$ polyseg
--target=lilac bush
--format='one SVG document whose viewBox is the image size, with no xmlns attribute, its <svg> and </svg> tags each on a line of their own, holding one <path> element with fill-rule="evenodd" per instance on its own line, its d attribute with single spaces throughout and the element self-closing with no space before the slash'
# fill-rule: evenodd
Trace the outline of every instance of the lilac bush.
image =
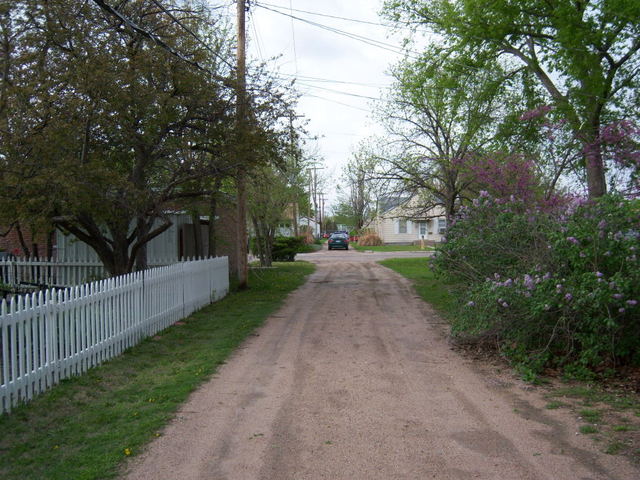
<svg viewBox="0 0 640 480">
<path fill-rule="evenodd" d="M 435 270 L 457 280 L 464 286 L 465 301 L 453 329 L 454 335 L 474 340 L 485 339 L 497 340 L 503 352 L 518 362 L 536 370 L 548 365 L 578 367 L 584 370 L 640 362 L 640 202 L 609 196 L 592 202 L 576 201 L 565 207 L 551 212 L 538 208 L 527 208 L 516 201 L 502 202 L 484 199 L 468 209 L 449 230 L 447 243 L 441 248 L 434 262 Z M 487 226 L 500 227 L 511 232 L 477 232 L 478 225 L 487 223 L 492 216 L 496 219 Z M 535 240 L 528 253 L 517 242 Z M 476 258 L 472 254 L 474 249 L 481 252 Z M 530 231 L 523 231 L 526 225 L 530 226 Z M 517 244 L 508 245 L 511 238 Z M 497 249 L 492 243 L 498 239 Z"/>
</svg>

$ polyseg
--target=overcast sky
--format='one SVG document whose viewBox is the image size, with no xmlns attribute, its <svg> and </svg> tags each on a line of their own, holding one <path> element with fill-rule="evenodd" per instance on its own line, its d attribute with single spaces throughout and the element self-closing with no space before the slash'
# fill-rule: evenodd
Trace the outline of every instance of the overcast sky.
<svg viewBox="0 0 640 480">
<path fill-rule="evenodd" d="M 309 119 L 307 127 L 311 136 L 320 136 L 319 141 L 310 141 L 310 147 L 315 143 L 326 168 L 323 173 L 331 178 L 325 192 L 331 203 L 336 199 L 335 187 L 342 169 L 360 142 L 379 130 L 371 116 L 373 100 L 361 97 L 380 97 L 383 88 L 390 85 L 391 79 L 386 72 L 399 58 L 400 40 L 389 36 L 389 29 L 380 25 L 381 19 L 378 15 L 383 0 L 267 0 L 251 2 L 251 10 L 247 18 L 247 32 L 249 39 L 249 55 L 256 60 L 267 60 L 274 57 L 280 57 L 270 62 L 271 68 L 286 78 L 296 76 L 299 91 L 303 94 L 297 111 Z M 375 46 L 323 28 L 337 30 L 387 44 Z M 310 25 L 307 21 L 320 25 Z"/>
</svg>

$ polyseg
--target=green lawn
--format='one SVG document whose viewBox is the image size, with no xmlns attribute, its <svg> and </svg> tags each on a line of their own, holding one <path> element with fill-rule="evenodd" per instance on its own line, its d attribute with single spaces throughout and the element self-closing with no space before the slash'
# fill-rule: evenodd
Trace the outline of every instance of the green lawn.
<svg viewBox="0 0 640 480">
<path fill-rule="evenodd" d="M 425 246 L 424 250 L 421 249 L 420 246 L 410 245 L 393 245 L 371 246 L 359 246 L 356 242 L 352 242 L 349 246 L 359 251 L 364 251 L 368 250 L 378 252 L 384 252 L 407 251 L 416 251 L 433 250 L 433 247 L 429 246 Z"/>
<path fill-rule="evenodd" d="M 196 387 L 209 378 L 216 369 L 247 336 L 281 305 L 287 294 L 302 284 L 305 278 L 314 268 L 310 263 L 297 262 L 276 265 L 276 269 L 251 272 L 249 289 L 233 293 L 218 303 L 211 305 L 128 351 L 123 355 L 81 376 L 67 380 L 28 404 L 17 408 L 9 415 L 0 416 L 0 476 L 3 480 L 96 479 L 115 477 L 120 464 L 129 455 L 137 454 L 142 446 L 154 438 L 171 418 L 178 407 Z"/>
<path fill-rule="evenodd" d="M 423 257 L 417 258 L 405 258 L 389 259 L 379 262 L 384 266 L 388 267 L 404 276 L 412 281 L 417 292 L 425 301 L 429 303 L 443 316 L 450 320 L 456 304 L 456 299 L 450 290 L 450 286 L 445 283 L 440 279 L 436 278 L 432 271 L 428 268 L 428 259 Z"/>
</svg>

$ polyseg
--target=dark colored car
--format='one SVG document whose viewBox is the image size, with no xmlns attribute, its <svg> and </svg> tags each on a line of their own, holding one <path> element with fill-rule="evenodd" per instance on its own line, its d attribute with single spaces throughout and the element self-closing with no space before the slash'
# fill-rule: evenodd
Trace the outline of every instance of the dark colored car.
<svg viewBox="0 0 640 480">
<path fill-rule="evenodd" d="M 342 249 L 349 250 L 349 239 L 348 235 L 341 233 L 334 233 L 329 237 L 328 242 L 328 250 L 337 249 Z"/>
</svg>

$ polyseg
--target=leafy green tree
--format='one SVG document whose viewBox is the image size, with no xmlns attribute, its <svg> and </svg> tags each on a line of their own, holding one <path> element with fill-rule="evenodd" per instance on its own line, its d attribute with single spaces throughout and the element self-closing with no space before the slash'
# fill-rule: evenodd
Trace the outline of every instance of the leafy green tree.
<svg viewBox="0 0 640 480">
<path fill-rule="evenodd" d="M 391 138 L 379 152 L 380 161 L 379 176 L 392 182 L 398 195 L 420 196 L 423 200 L 416 214 L 425 214 L 435 207 L 441 207 L 449 218 L 453 216 L 473 185 L 473 178 L 468 167 L 479 156 L 491 150 L 500 119 L 504 112 L 504 86 L 508 76 L 496 65 L 493 75 L 470 74 L 466 66 L 472 66 L 475 60 L 458 56 L 458 62 L 448 63 L 448 57 L 439 48 L 433 47 L 419 60 L 403 62 L 394 69 L 396 84 L 391 95 L 389 104 L 379 114 Z"/>
<path fill-rule="evenodd" d="M 514 0 L 500 0 L 489 2 L 478 0 L 386 0 L 385 13 L 401 25 L 411 25 L 416 32 L 425 27 L 432 36 L 430 41 L 441 45 L 452 54 L 491 60 L 498 59 L 506 70 L 525 67 L 546 92 L 548 102 L 568 123 L 575 138 L 579 142 L 582 167 L 585 171 L 589 195 L 596 198 L 606 193 L 606 163 L 605 148 L 601 140 L 602 128 L 618 120 L 637 118 L 637 94 L 640 78 L 637 74 L 640 63 L 640 4 L 635 0 L 603 1 L 599 0 L 569 1 L 532 0 L 525 2 Z M 491 73 L 494 65 L 490 63 L 473 70 L 484 76 Z"/>
<path fill-rule="evenodd" d="M 203 65 L 208 71 L 196 68 L 154 43 L 138 31 L 86 1 L 71 6 L 63 1 L 23 0 L 4 7 L 2 23 L 4 42 L 2 102 L 1 158 L 6 167 L 3 176 L 4 203 L 12 193 L 17 217 L 39 216 L 90 245 L 113 275 L 131 271 L 137 261 L 144 266 L 144 245 L 171 225 L 165 210 L 183 199 L 202 195 L 200 180 L 223 170 L 226 157 L 213 157 L 212 152 L 229 144 L 233 91 L 218 79 L 226 72 L 222 60 L 228 52 L 225 28 L 211 29 L 216 20 L 203 5 L 164 2 L 164 6 L 192 30 L 211 40 L 205 47 L 151 1 L 127 1 L 119 3 L 119 12 L 193 62 Z"/>
</svg>

